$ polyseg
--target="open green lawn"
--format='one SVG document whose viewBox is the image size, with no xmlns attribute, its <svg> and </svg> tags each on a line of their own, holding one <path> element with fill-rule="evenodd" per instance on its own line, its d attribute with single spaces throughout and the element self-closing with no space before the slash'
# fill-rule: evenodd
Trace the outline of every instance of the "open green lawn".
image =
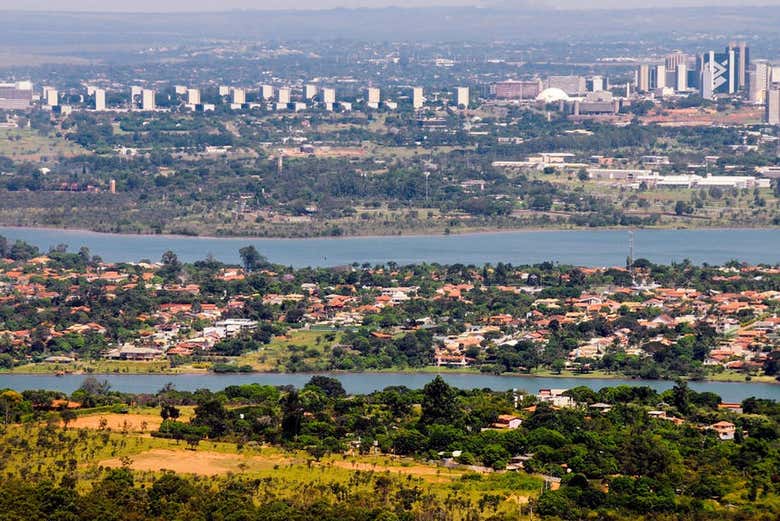
<svg viewBox="0 0 780 521">
<path fill-rule="evenodd" d="M 14 129 L 0 128 L 0 155 L 8 157 L 15 161 L 38 161 L 45 162 L 62 156 L 67 157 L 89 153 L 85 149 L 74 143 L 56 135 L 42 136 L 37 131 L 30 129 Z"/>
</svg>

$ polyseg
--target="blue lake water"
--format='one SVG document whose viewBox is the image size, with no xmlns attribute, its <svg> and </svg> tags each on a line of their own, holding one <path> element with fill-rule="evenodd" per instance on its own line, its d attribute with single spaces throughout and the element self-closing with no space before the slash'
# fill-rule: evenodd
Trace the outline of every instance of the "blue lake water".
<svg viewBox="0 0 780 521">
<path fill-rule="evenodd" d="M 628 254 L 628 232 L 624 230 L 529 231 L 430 236 L 361 237 L 330 239 L 290 239 L 208 238 L 172 236 L 118 235 L 79 231 L 6 227 L 0 227 L 0 234 L 12 240 L 22 239 L 45 250 L 60 243 L 68 244 L 72 252 L 84 246 L 107 261 L 137 261 L 143 259 L 158 261 L 165 250 L 173 250 L 182 261 L 203 260 L 209 253 L 222 262 L 239 263 L 238 249 L 251 243 L 272 262 L 298 267 L 309 266 L 333 266 L 367 262 L 372 264 L 394 261 L 402 264 L 426 262 L 477 264 L 504 262 L 527 264 L 549 261 L 586 266 L 624 265 Z M 721 264 L 735 258 L 750 263 L 780 263 L 780 228 L 764 229 L 646 230 L 637 230 L 635 236 L 635 257 L 662 263 L 678 262 L 688 259 L 695 263 Z"/>
<path fill-rule="evenodd" d="M 156 393 L 168 382 L 173 383 L 177 389 L 190 391 L 205 388 L 217 391 L 231 385 L 257 383 L 277 386 L 284 385 L 302 386 L 311 379 L 311 374 L 256 373 L 227 375 L 207 374 L 157 375 L 95 375 L 98 379 L 107 380 L 114 390 L 132 393 Z M 584 385 L 597 390 L 606 387 L 619 385 L 648 386 L 660 392 L 674 386 L 673 382 L 623 379 L 505 376 L 444 373 L 443 377 L 448 383 L 461 389 L 486 388 L 497 390 L 519 389 L 534 393 L 543 388 L 568 388 Z M 368 393 L 391 386 L 405 386 L 409 388 L 421 388 L 435 377 L 429 374 L 384 373 L 319 373 L 338 378 L 348 393 Z M 709 391 L 720 395 L 724 401 L 739 402 L 751 396 L 780 400 L 780 385 L 763 383 L 689 382 L 690 388 L 700 392 Z M 48 389 L 71 393 L 79 387 L 86 377 L 82 375 L 18 375 L 0 374 L 0 389 L 11 388 L 20 391 L 31 389 Z"/>
</svg>

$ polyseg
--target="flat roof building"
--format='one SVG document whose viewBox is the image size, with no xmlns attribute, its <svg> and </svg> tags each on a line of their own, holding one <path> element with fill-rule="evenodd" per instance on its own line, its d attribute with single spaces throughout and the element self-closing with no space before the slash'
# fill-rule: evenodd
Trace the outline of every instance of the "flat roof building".
<svg viewBox="0 0 780 521">
<path fill-rule="evenodd" d="M 17 82 L 15 83 L 0 83 L 0 109 L 9 110 L 21 110 L 29 108 L 31 106 L 33 90 L 31 82 Z"/>
</svg>

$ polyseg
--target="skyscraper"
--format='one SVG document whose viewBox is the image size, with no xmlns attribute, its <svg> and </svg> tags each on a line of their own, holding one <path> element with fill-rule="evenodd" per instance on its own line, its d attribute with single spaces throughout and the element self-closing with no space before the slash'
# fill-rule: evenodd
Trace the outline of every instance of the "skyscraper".
<svg viewBox="0 0 780 521">
<path fill-rule="evenodd" d="M 188 105 L 198 105 L 201 103 L 201 99 L 200 90 L 193 88 L 187 89 Z"/>
<path fill-rule="evenodd" d="M 141 86 L 131 86 L 131 95 L 130 100 L 131 108 L 137 107 L 141 103 L 141 99 L 143 90 Z"/>
<path fill-rule="evenodd" d="M 736 82 L 735 91 L 744 89 L 747 85 L 748 74 L 750 62 L 749 48 L 744 40 L 739 42 L 730 42 L 726 49 L 726 53 L 733 52 L 735 57 L 735 84 Z"/>
<path fill-rule="evenodd" d="M 278 90 L 278 103 L 281 105 L 286 105 L 290 103 L 291 99 L 291 91 L 289 87 L 283 87 Z"/>
<path fill-rule="evenodd" d="M 94 93 L 95 101 L 95 111 L 106 111 L 106 91 L 103 89 L 95 89 Z"/>
<path fill-rule="evenodd" d="M 662 89 L 667 86 L 666 81 L 666 68 L 665 64 L 658 64 L 651 69 L 651 78 L 650 82 L 653 89 Z"/>
<path fill-rule="evenodd" d="M 244 88 L 234 88 L 232 98 L 233 98 L 232 103 L 235 105 L 244 105 L 246 102 L 246 92 Z"/>
<path fill-rule="evenodd" d="M 368 107 L 375 109 L 379 107 L 380 100 L 381 94 L 380 89 L 375 87 L 369 87 L 367 90 L 367 103 Z"/>
<path fill-rule="evenodd" d="M 43 87 L 43 95 L 45 99 L 48 106 L 53 107 L 58 105 L 58 98 L 59 98 L 57 89 L 50 87 Z"/>
<path fill-rule="evenodd" d="M 751 102 L 762 104 L 766 102 L 766 96 L 768 88 L 772 80 L 771 72 L 772 68 L 768 62 L 764 60 L 757 60 L 750 65 L 750 69 L 748 75 L 748 80 L 749 98 Z"/>
<path fill-rule="evenodd" d="M 155 102 L 156 92 L 151 89 L 143 89 L 142 94 L 142 110 L 149 111 L 156 109 L 156 100 Z"/>
<path fill-rule="evenodd" d="M 412 107 L 415 109 L 419 109 L 423 107 L 424 103 L 424 92 L 422 87 L 412 87 Z"/>
<path fill-rule="evenodd" d="M 646 92 L 650 90 L 650 64 L 641 64 L 637 71 L 637 78 L 636 80 L 637 90 L 642 92 Z"/>
<path fill-rule="evenodd" d="M 677 65 L 675 73 L 675 89 L 678 91 L 686 91 L 688 88 L 688 69 L 686 63 L 681 63 Z"/>
<path fill-rule="evenodd" d="M 676 71 L 679 65 L 687 63 L 687 55 L 680 51 L 676 51 L 666 56 L 665 61 L 665 66 L 668 71 Z"/>
<path fill-rule="evenodd" d="M 766 109 L 765 120 L 768 124 L 775 125 L 780 124 L 780 84 L 774 84 L 768 89 Z"/>
<path fill-rule="evenodd" d="M 698 60 L 698 67 L 700 78 L 700 88 L 701 96 L 706 99 L 712 99 L 715 94 L 732 94 L 736 92 L 736 77 L 735 54 L 733 50 L 726 53 L 716 53 L 712 50 L 700 56 Z"/>
<path fill-rule="evenodd" d="M 336 96 L 334 88 L 323 88 L 321 92 L 322 102 L 327 105 L 333 105 L 336 101 Z"/>
<path fill-rule="evenodd" d="M 461 107 L 468 108 L 469 106 L 470 96 L 469 87 L 457 87 L 456 92 L 456 106 Z"/>
</svg>

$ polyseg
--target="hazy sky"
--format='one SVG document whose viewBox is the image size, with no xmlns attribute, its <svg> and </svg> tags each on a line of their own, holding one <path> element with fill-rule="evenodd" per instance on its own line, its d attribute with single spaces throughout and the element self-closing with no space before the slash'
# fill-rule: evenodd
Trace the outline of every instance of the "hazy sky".
<svg viewBox="0 0 780 521">
<path fill-rule="evenodd" d="M 296 0 L 289 2 L 277 0 L 87 0 L 26 0 L 14 2 L 10 0 L 0 0 L 0 10 L 110 11 L 119 12 L 223 11 L 234 9 L 327 9 L 339 7 L 346 7 L 350 8 L 396 6 L 408 7 L 431 6 L 468 6 L 515 5 L 524 4 L 554 6 L 562 8 L 604 8 L 667 7 L 680 5 L 693 6 L 720 5 L 780 5 L 780 0 L 598 0 L 504 0 Z"/>
</svg>

